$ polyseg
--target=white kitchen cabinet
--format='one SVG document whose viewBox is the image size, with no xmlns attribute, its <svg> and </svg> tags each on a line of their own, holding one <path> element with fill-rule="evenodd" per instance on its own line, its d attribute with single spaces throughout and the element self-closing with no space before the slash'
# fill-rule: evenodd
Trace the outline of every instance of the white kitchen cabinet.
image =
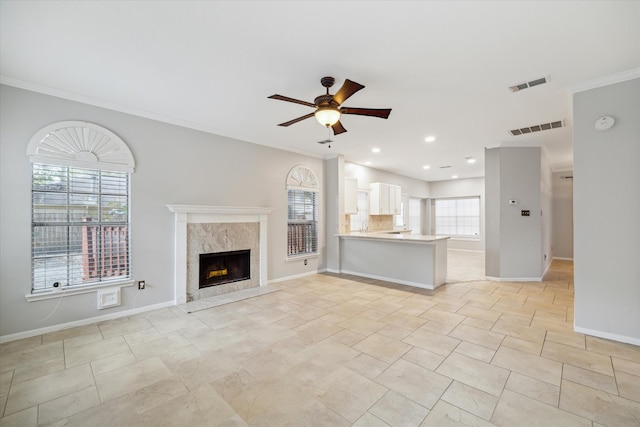
<svg viewBox="0 0 640 427">
<path fill-rule="evenodd" d="M 357 205 L 357 180 L 350 178 L 346 178 L 344 184 L 344 214 L 358 214 Z"/>
<path fill-rule="evenodd" d="M 401 213 L 401 204 L 402 198 L 401 191 L 401 187 L 397 185 L 390 185 L 390 210 L 392 214 L 396 215 Z"/>
<path fill-rule="evenodd" d="M 401 188 L 400 186 L 383 183 L 372 183 L 370 186 L 369 201 L 370 199 L 370 215 L 394 215 L 400 213 L 401 195 Z"/>
</svg>

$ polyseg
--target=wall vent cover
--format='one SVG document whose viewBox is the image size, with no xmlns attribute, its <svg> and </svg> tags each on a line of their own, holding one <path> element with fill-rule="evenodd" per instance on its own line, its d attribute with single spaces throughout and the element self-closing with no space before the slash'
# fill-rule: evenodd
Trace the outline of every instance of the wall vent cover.
<svg viewBox="0 0 640 427">
<path fill-rule="evenodd" d="M 522 83 L 511 86 L 508 88 L 513 92 L 517 92 L 521 90 L 533 87 L 539 85 L 544 84 L 548 82 L 548 78 L 546 77 L 542 77 L 537 79 Z"/>
<path fill-rule="evenodd" d="M 508 132 L 513 136 L 516 136 L 526 134 L 547 130 L 559 128 L 564 126 L 564 121 L 554 121 L 556 122 L 545 123 L 517 129 L 513 129 Z"/>
</svg>

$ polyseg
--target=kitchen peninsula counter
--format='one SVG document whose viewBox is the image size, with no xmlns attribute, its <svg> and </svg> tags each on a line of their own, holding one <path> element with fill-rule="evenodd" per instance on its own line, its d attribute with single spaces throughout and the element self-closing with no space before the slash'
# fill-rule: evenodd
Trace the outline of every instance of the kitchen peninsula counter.
<svg viewBox="0 0 640 427">
<path fill-rule="evenodd" d="M 447 272 L 447 243 L 448 237 L 411 234 L 399 230 L 390 232 L 355 232 L 339 234 L 340 242 L 340 271 L 344 273 L 417 287 L 429 289 L 433 289 L 445 283 Z"/>
</svg>

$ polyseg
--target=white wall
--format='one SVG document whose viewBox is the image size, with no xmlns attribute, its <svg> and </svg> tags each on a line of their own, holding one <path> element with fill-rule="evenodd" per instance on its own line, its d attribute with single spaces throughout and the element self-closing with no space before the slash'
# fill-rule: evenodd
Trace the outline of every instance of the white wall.
<svg viewBox="0 0 640 427">
<path fill-rule="evenodd" d="M 0 89 L 0 234 L 0 336 L 8 335 L 132 309 L 137 289 L 124 288 L 121 307 L 96 311 L 96 293 L 28 303 L 25 298 L 31 287 L 30 222 L 30 207 L 31 170 L 26 148 L 31 136 L 45 125 L 64 120 L 80 120 L 96 123 L 114 132 L 128 144 L 136 160 L 136 170 L 132 177 L 131 215 L 132 219 L 132 269 L 135 280 L 147 280 L 147 289 L 139 294 L 135 302 L 136 308 L 173 301 L 173 214 L 166 208 L 165 204 L 195 204 L 225 206 L 260 206 L 274 208 L 268 219 L 268 276 L 270 280 L 321 270 L 326 267 L 324 256 L 309 259 L 306 267 L 302 260 L 286 263 L 287 207 L 285 179 L 290 169 L 299 164 L 306 164 L 315 172 L 320 183 L 324 184 L 325 165 L 323 160 L 218 136 L 2 85 Z M 325 251 L 324 218 L 321 216 L 319 240 L 321 251 Z M 320 213 L 324 217 L 326 193 L 323 188 L 320 197 Z"/>
<path fill-rule="evenodd" d="M 480 251 L 485 251 L 485 184 L 483 176 L 482 178 L 460 179 L 430 182 L 431 199 L 480 196 L 480 213 L 481 217 L 480 228 L 480 237 L 478 240 L 462 239 L 449 239 L 447 248 Z M 435 224 L 431 221 L 432 235 L 434 232 Z"/>
<path fill-rule="evenodd" d="M 575 327 L 577 331 L 640 345 L 640 168 L 637 163 L 640 158 L 640 79 L 636 79 L 576 93 L 573 97 L 574 126 L 574 245 L 575 307 Z M 600 116 L 613 116 L 616 121 L 615 127 L 600 133 L 594 129 L 594 123 Z"/>
</svg>

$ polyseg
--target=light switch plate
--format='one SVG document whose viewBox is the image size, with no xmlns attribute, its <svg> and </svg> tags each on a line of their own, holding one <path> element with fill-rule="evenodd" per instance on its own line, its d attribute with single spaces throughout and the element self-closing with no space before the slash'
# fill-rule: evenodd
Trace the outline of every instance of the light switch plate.
<svg viewBox="0 0 640 427">
<path fill-rule="evenodd" d="M 102 289 L 98 290 L 97 295 L 98 293 L 97 309 L 103 309 L 117 306 L 121 305 L 121 290 L 118 286 L 117 288 L 110 288 Z"/>
</svg>

